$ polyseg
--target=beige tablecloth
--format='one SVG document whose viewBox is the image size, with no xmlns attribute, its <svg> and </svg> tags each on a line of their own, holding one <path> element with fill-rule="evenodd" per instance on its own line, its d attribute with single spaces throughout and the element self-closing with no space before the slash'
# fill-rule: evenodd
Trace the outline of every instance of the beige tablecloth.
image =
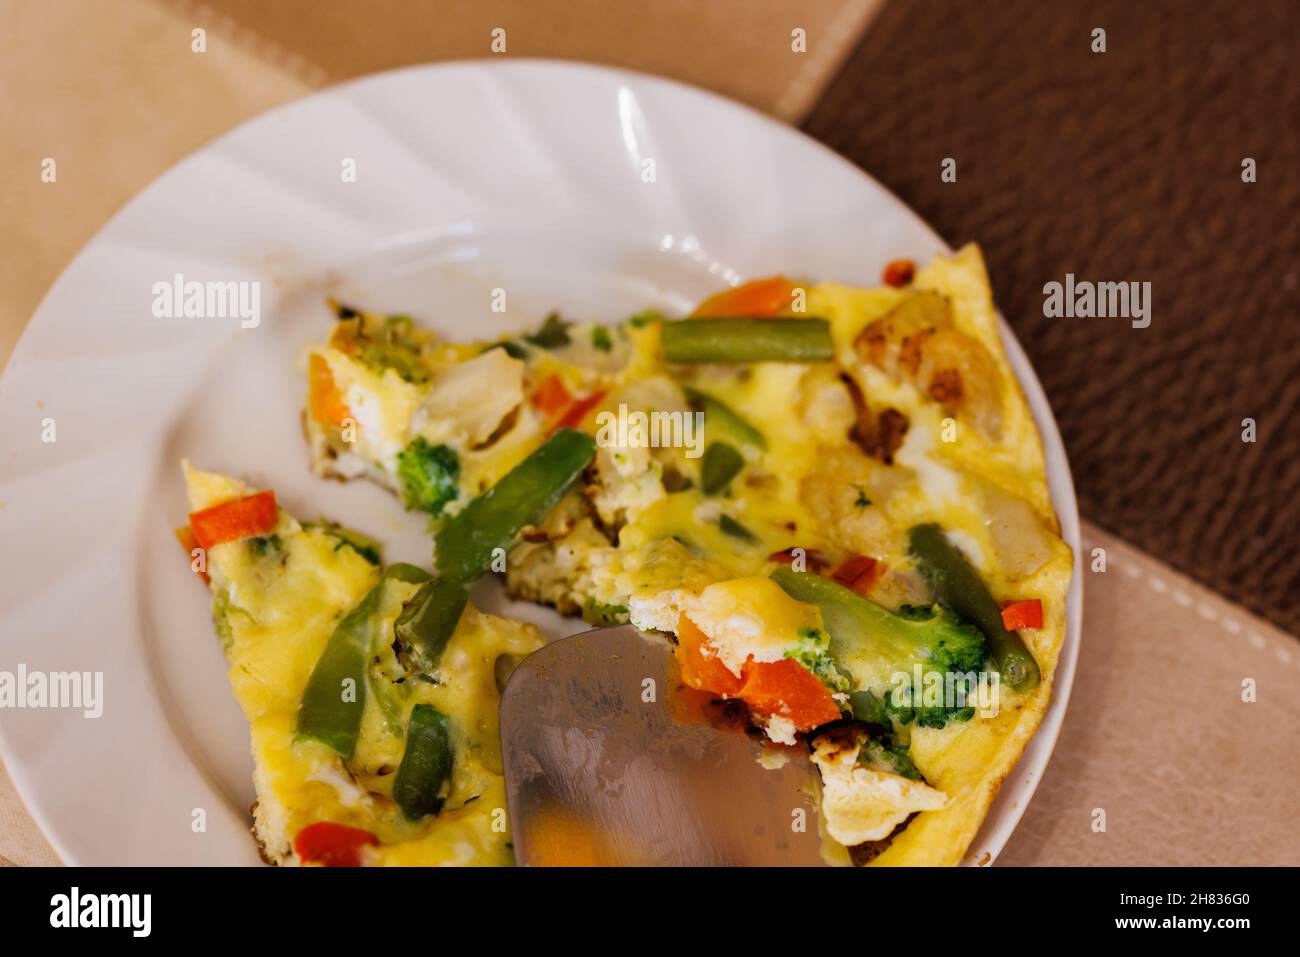
<svg viewBox="0 0 1300 957">
<path fill-rule="evenodd" d="M 389 66 L 432 59 L 487 55 L 492 27 L 506 27 L 509 55 L 558 55 L 618 63 L 674 76 L 732 95 L 787 120 L 802 116 L 870 21 L 881 0 L 807 0 L 795 9 L 775 0 L 715 0 L 706 8 L 681 0 L 608 4 L 586 0 L 560 5 L 514 3 L 438 4 L 436 15 L 396 2 L 220 0 L 208 6 L 176 0 L 45 0 L 0 0 L 0 82 L 8 95 L 0 99 L 3 242 L 0 258 L 0 362 L 56 275 L 114 210 L 182 156 L 240 121 L 334 80 Z M 1085 635 L 1070 710 L 1050 767 L 1000 861 L 1012 864 L 1294 864 L 1300 862 L 1300 760 L 1293 739 L 1300 720 L 1300 700 L 1291 692 L 1300 676 L 1296 641 L 1091 525 L 1085 525 L 1085 550 L 1105 549 L 1106 572 L 1085 571 Z M 58 862 L 0 768 L 0 863 L 45 864 Z M 58 182 L 41 182 L 41 162 L 48 156 L 58 161 Z M 808 53 L 791 53 L 791 30 L 807 31 Z M 191 52 L 192 29 L 206 29 L 207 52 Z M 393 24 L 378 37 L 358 26 L 385 17 Z M 1257 702 L 1242 701 L 1244 680 L 1257 682 Z M 1106 830 L 1094 830 L 1098 810 L 1105 812 Z"/>
</svg>

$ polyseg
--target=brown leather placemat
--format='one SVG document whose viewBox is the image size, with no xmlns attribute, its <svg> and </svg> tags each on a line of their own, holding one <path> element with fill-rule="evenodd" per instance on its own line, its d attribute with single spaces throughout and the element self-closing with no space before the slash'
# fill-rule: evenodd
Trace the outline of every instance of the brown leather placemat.
<svg viewBox="0 0 1300 957">
<path fill-rule="evenodd" d="M 1069 3 L 1016 0 L 974 4 L 958 0 L 891 0 L 804 124 L 807 131 L 860 164 L 924 216 L 953 244 L 976 239 L 984 248 L 1000 306 L 1034 361 L 1062 428 L 1085 516 L 1291 631 L 1300 630 L 1300 121 L 1300 3 L 1233 0 Z M 1043 285 L 1069 274 L 1092 281 L 1151 281 L 1152 323 L 1142 330 L 1121 319 L 1044 318 Z M 946 156 L 957 160 L 957 182 L 942 183 L 939 166 Z M 1257 420 L 1257 443 L 1242 443 L 1242 419 Z M 1091 52 L 1092 30 L 1105 28 L 1107 52 Z M 1257 183 L 1241 181 L 1245 156 L 1257 162 Z"/>
</svg>

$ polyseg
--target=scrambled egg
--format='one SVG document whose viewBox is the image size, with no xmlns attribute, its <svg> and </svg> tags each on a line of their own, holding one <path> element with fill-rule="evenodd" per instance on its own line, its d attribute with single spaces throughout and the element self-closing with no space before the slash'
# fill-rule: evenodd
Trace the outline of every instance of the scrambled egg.
<svg viewBox="0 0 1300 957">
<path fill-rule="evenodd" d="M 950 803 L 947 795 L 923 783 L 860 764 L 861 740 L 856 740 L 847 746 L 828 738 L 819 738 L 814 743 L 812 759 L 820 771 L 823 782 L 821 808 L 827 833 L 844 847 L 885 840 L 915 812 L 943 810 Z"/>
</svg>

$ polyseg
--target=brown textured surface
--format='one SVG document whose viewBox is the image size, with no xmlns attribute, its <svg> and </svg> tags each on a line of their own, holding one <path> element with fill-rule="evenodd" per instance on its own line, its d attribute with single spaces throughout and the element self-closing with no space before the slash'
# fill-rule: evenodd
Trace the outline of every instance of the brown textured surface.
<svg viewBox="0 0 1300 957">
<path fill-rule="evenodd" d="M 1045 3 L 1027 0 L 975 4 L 934 0 L 891 0 L 804 125 L 807 131 L 860 164 L 912 206 L 954 244 L 976 239 L 984 246 L 999 304 L 1035 363 L 1062 428 L 1085 516 L 1295 633 L 1300 627 L 1300 4 L 1290 2 Z M 1043 285 L 1071 271 L 1080 279 L 1151 281 L 1154 320 L 1146 330 L 1115 319 L 1047 319 L 1042 315 Z M 1256 184 L 1241 182 L 1241 161 L 1249 155 L 1259 164 Z M 1241 419 L 1257 419 L 1258 443 L 1241 442 Z M 1092 28 L 1107 29 L 1107 53 L 1090 52 Z M 940 182 L 942 158 L 957 159 L 957 182 Z"/>
</svg>

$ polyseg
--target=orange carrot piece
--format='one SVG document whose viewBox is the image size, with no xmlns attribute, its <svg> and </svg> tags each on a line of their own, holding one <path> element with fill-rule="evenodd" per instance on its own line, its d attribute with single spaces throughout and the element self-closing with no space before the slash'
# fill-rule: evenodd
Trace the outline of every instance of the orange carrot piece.
<svg viewBox="0 0 1300 957">
<path fill-rule="evenodd" d="M 684 683 L 693 688 L 740 698 L 755 712 L 763 716 L 779 715 L 793 721 L 797 730 L 804 731 L 841 719 L 841 712 L 830 691 L 814 674 L 792 659 L 769 662 L 746 661 L 739 679 L 715 656 L 706 655 L 701 647 L 708 642 L 707 636 L 684 614 L 679 617 L 677 655 Z"/>
<path fill-rule="evenodd" d="M 840 708 L 825 685 L 811 672 L 794 660 L 788 658 L 773 662 L 750 662 L 745 669 L 745 682 L 738 695 L 756 712 L 763 715 L 779 715 L 792 721 L 798 731 L 806 731 L 842 718 Z"/>
<path fill-rule="evenodd" d="M 563 413 L 573 402 L 572 398 L 559 375 L 550 375 L 540 383 L 531 396 L 531 402 L 536 409 L 548 418 L 553 418 Z"/>
<path fill-rule="evenodd" d="M 278 518 L 275 496 L 273 491 L 266 491 L 225 502 L 189 515 L 191 531 L 198 546 L 208 549 L 216 545 L 241 539 L 265 534 L 275 528 Z"/>
<path fill-rule="evenodd" d="M 784 276 L 775 276 L 750 281 L 712 295 L 699 304 L 691 315 L 695 317 L 774 316 L 791 308 L 792 296 L 796 286 Z"/>
<path fill-rule="evenodd" d="M 552 431 L 561 427 L 578 428 L 586 418 L 589 413 L 599 404 L 606 394 L 605 390 L 599 390 L 590 395 L 573 403 L 555 425 Z"/>
<path fill-rule="evenodd" d="M 324 424 L 341 427 L 352 414 L 336 384 L 327 361 L 319 355 L 313 353 L 309 360 L 309 408 L 313 419 Z"/>
<path fill-rule="evenodd" d="M 734 674 L 714 655 L 706 655 L 702 647 L 708 640 L 706 635 L 684 614 L 679 617 L 678 624 L 676 653 L 683 680 L 689 687 L 722 695 L 735 695 L 742 688 L 742 679 Z"/>
<path fill-rule="evenodd" d="M 1043 627 L 1043 613 L 1041 599 L 1030 599 L 1011 602 L 1004 605 L 1001 612 L 1004 626 L 1007 630 L 1012 631 L 1024 628 L 1039 629 Z"/>
</svg>

